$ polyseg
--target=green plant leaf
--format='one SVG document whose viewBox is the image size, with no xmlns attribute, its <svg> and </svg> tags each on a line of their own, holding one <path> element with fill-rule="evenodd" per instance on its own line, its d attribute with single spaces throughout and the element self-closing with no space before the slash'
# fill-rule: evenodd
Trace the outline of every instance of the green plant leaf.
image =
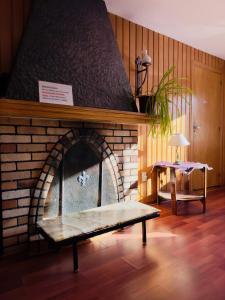
<svg viewBox="0 0 225 300">
<path fill-rule="evenodd" d="M 178 102 L 181 100 L 183 100 L 189 104 L 186 96 L 192 94 L 191 89 L 183 85 L 182 82 L 186 81 L 186 78 L 181 77 L 179 78 L 174 78 L 170 79 L 170 77 L 173 73 L 175 69 L 175 66 L 171 66 L 163 75 L 158 85 L 153 86 L 151 90 L 151 96 L 149 96 L 149 100 L 146 106 L 146 112 L 149 116 L 149 126 L 150 124 L 149 134 L 152 134 L 154 136 L 159 134 L 162 135 L 167 135 L 171 133 L 172 127 L 172 117 L 170 109 L 171 104 L 175 105 L 179 114 L 180 112 L 179 107 L 176 102 Z M 152 110 L 150 101 L 154 96 L 155 104 L 155 111 Z M 173 100 L 175 96 L 177 100 L 175 103 Z"/>
</svg>

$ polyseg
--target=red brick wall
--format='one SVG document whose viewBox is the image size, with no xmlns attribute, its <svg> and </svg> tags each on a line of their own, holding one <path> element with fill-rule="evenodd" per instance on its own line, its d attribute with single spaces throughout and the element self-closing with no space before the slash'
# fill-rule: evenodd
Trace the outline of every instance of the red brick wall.
<svg viewBox="0 0 225 300">
<path fill-rule="evenodd" d="M 44 163 L 51 149 L 61 136 L 65 134 L 72 128 L 82 127 L 82 123 L 50 120 L 7 118 L 0 118 L 0 144 L 1 166 L 1 185 L 2 207 L 3 245 L 5 252 L 10 252 L 11 249 L 16 250 L 22 250 L 27 243 L 28 233 L 28 216 L 30 201 L 40 173 Z M 137 126 L 121 125 L 102 124 L 84 123 L 85 128 L 92 128 L 96 129 L 97 133 L 104 136 L 116 158 L 123 177 L 126 199 L 137 199 L 137 189 L 129 187 L 137 185 L 137 160 L 138 156 L 137 143 Z"/>
</svg>

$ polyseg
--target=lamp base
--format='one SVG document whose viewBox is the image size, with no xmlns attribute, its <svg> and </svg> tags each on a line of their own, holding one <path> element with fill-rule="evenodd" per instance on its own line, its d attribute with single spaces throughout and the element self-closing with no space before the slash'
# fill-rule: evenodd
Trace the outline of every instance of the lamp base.
<svg viewBox="0 0 225 300">
<path fill-rule="evenodd" d="M 178 161 L 176 161 L 172 164 L 177 165 L 183 164 L 182 163 L 182 161 L 176 160 Z"/>
</svg>

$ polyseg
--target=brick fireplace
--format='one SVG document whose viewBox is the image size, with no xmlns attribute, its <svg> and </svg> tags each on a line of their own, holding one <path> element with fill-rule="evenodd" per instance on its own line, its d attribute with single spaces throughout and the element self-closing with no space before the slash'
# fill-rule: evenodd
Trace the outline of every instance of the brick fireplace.
<svg viewBox="0 0 225 300">
<path fill-rule="evenodd" d="M 37 192 L 38 183 L 49 155 L 62 137 L 67 135 L 71 130 L 75 131 L 81 128 L 96 132 L 106 143 L 115 158 L 120 173 L 125 200 L 137 199 L 137 161 L 138 157 L 137 140 L 137 125 L 108 124 L 98 123 L 77 122 L 37 119 L 0 117 L 0 142 L 1 164 L 1 186 L 2 208 L 2 245 L 5 253 L 22 250 L 27 247 L 28 243 L 29 222 L 28 218 L 31 205 L 35 200 L 35 188 Z"/>
<path fill-rule="evenodd" d="M 115 182 L 119 200 L 137 199 L 137 175 L 138 169 L 137 124 L 148 124 L 147 116 L 138 113 L 132 92 L 117 45 L 104 1 L 95 0 L 63 1 L 58 0 L 40 1 L 33 1 L 29 19 L 20 44 L 4 95 L 5 99 L 0 99 L 0 122 L 1 188 L 0 231 L 3 238 L 1 247 L 5 253 L 26 247 L 30 238 L 30 229 L 37 218 L 42 217 L 46 201 L 49 205 L 49 195 L 52 191 L 50 187 L 60 167 L 62 157 L 76 141 L 76 137 L 85 139 L 80 129 L 86 129 L 86 138 L 95 150 L 102 147 L 100 154 L 113 166 L 111 170 L 114 174 L 111 178 L 113 183 L 110 187 L 112 193 Z M 38 80 L 72 85 L 74 106 L 41 103 L 37 102 L 39 98 Z M 85 175 L 81 169 L 81 173 L 72 182 L 77 184 L 76 179 Z M 56 208 L 59 212 L 62 200 Z M 72 204 L 85 208 L 80 203 Z M 79 193 L 73 191 L 71 195 Z M 95 158 L 98 160 L 99 152 Z M 43 31 L 47 26 L 48 30 Z"/>
</svg>

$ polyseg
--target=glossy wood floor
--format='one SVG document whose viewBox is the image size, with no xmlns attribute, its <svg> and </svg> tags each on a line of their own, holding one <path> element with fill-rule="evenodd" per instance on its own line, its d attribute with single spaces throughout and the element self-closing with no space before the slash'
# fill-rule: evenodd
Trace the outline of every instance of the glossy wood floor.
<svg viewBox="0 0 225 300">
<path fill-rule="evenodd" d="M 147 300 L 166 299 L 183 299 L 225 300 L 225 191 L 217 191 L 210 194 L 207 203 L 208 208 L 206 215 L 200 214 L 201 208 L 199 203 L 181 204 L 178 209 L 186 214 L 182 216 L 173 216 L 165 205 L 161 205 L 162 211 L 162 217 L 148 222 L 148 243 L 146 247 L 141 246 L 141 224 L 130 227 L 123 231 L 93 239 L 91 242 L 79 246 L 80 270 L 76 275 L 72 271 L 72 257 L 70 248 L 64 249 L 56 253 L 52 253 L 31 257 L 18 256 L 2 258 L 0 272 L 0 299 L 24 300 L 29 299 L 83 299 L 93 300 L 114 299 L 118 300 L 134 299 Z"/>
</svg>

